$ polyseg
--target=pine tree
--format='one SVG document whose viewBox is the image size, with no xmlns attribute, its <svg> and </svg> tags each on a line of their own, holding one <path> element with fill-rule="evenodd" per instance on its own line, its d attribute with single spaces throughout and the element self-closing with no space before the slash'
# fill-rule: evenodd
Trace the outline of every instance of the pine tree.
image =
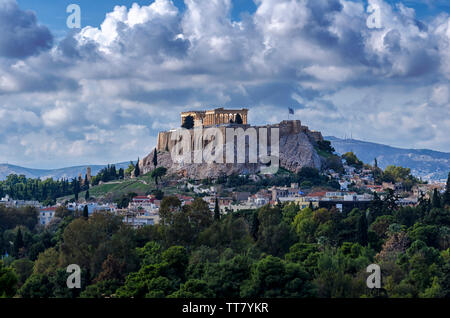
<svg viewBox="0 0 450 318">
<path fill-rule="evenodd" d="M 153 161 L 154 166 L 157 167 L 158 163 L 157 154 L 157 150 L 155 147 L 152 163 Z"/>
<path fill-rule="evenodd" d="M 89 216 L 89 212 L 88 207 L 86 204 L 83 209 L 83 217 L 87 219 Z"/>
<path fill-rule="evenodd" d="M 214 219 L 216 220 L 220 220 L 220 210 L 218 200 L 216 197 L 215 202 L 214 215 Z"/>
</svg>

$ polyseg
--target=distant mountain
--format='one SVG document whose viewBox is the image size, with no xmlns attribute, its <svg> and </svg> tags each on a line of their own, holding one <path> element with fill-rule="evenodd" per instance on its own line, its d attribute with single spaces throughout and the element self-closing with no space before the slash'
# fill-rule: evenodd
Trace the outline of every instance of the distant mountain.
<svg viewBox="0 0 450 318">
<path fill-rule="evenodd" d="M 91 167 L 92 175 L 96 175 L 102 168 L 106 167 L 106 165 L 91 165 L 79 166 L 56 169 L 38 169 L 26 168 L 18 166 L 7 164 L 0 164 L 0 180 L 4 180 L 7 176 L 11 174 L 24 175 L 28 178 L 38 178 L 45 179 L 50 178 L 57 179 L 68 178 L 68 179 L 76 177 L 81 173 L 84 179 L 84 177 L 87 171 L 87 167 Z M 115 164 L 116 168 L 118 169 L 122 168 L 126 169 L 130 162 L 124 162 Z"/>
<path fill-rule="evenodd" d="M 341 139 L 329 136 L 324 138 L 330 141 L 337 152 L 341 154 L 351 151 L 353 151 L 362 162 L 373 164 L 375 158 L 377 158 L 379 167 L 384 169 L 389 165 L 396 165 L 410 168 L 413 174 L 426 180 L 446 180 L 450 169 L 450 153 L 447 153 L 424 149 L 409 149 L 397 148 L 381 144 L 351 139 Z"/>
</svg>

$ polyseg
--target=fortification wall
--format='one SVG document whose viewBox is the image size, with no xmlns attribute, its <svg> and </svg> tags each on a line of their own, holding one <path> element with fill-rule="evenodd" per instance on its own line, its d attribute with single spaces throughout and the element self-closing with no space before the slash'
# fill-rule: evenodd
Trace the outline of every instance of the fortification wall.
<svg viewBox="0 0 450 318">
<path fill-rule="evenodd" d="M 262 127 L 268 129 L 268 133 L 270 134 L 270 128 L 279 128 L 280 138 L 284 136 L 295 135 L 302 133 L 306 134 L 312 143 L 316 143 L 323 140 L 322 132 L 314 131 L 310 131 L 307 126 L 302 126 L 300 120 L 284 120 L 278 124 L 270 125 L 259 126 L 241 125 L 227 125 L 215 127 L 221 131 L 224 137 L 223 141 L 225 144 L 226 128 L 241 128 L 245 130 L 251 127 L 257 129 L 257 138 L 259 138 L 259 131 Z M 171 134 L 175 131 L 173 130 L 171 131 L 161 132 L 158 134 L 157 145 L 157 151 L 171 151 L 176 144 L 177 141 L 171 140 Z M 195 128 L 188 131 L 191 135 L 191 146 L 193 150 L 195 141 L 194 138 Z M 206 145 L 208 141 L 204 141 L 204 145 Z M 270 142 L 270 138 L 268 138 L 268 142 Z"/>
</svg>

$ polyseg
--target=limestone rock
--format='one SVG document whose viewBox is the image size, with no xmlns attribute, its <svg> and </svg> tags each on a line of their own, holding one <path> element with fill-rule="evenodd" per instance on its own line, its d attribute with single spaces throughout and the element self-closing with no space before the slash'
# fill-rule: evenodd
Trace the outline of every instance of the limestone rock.
<svg viewBox="0 0 450 318">
<path fill-rule="evenodd" d="M 153 162 L 154 151 L 157 151 L 158 163 L 158 167 L 163 167 L 167 168 L 169 174 L 177 174 L 181 177 L 187 177 L 195 179 L 215 178 L 223 175 L 242 174 L 254 174 L 260 172 L 264 166 L 260 163 L 230 164 L 204 163 L 198 164 L 192 163 L 188 164 L 173 162 L 171 152 L 175 144 L 170 138 L 170 132 L 161 132 L 158 137 L 158 143 L 157 148 L 146 157 L 140 161 L 140 166 L 142 173 L 147 173 L 155 169 Z M 322 167 L 323 159 L 319 156 L 314 147 L 317 141 L 323 140 L 320 132 L 315 132 L 311 131 L 306 127 L 301 125 L 300 121 L 284 121 L 279 124 L 257 127 L 253 127 L 257 129 L 266 128 L 279 128 L 280 136 L 279 143 L 280 155 L 280 167 L 293 172 L 298 172 L 304 167 L 311 167 L 319 169 Z M 249 162 L 248 157 L 246 153 L 246 162 Z M 251 127 L 246 124 L 246 128 Z M 237 151 L 235 144 L 235 154 Z"/>
</svg>

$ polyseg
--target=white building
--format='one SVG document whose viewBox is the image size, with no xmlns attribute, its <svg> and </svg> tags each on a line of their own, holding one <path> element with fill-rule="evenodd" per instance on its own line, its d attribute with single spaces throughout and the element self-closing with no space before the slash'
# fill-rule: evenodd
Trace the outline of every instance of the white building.
<svg viewBox="0 0 450 318">
<path fill-rule="evenodd" d="M 55 216 L 55 214 L 57 207 L 48 207 L 44 208 L 41 208 L 39 211 L 39 224 L 43 225 L 44 226 L 48 225 Z"/>
<path fill-rule="evenodd" d="M 21 207 L 30 206 L 38 208 L 42 207 L 41 206 L 40 202 L 36 201 L 15 200 L 14 200 L 9 197 L 9 195 L 6 195 L 5 197 L 0 200 L 0 205 L 3 205 L 9 207 L 17 208 Z"/>
</svg>

